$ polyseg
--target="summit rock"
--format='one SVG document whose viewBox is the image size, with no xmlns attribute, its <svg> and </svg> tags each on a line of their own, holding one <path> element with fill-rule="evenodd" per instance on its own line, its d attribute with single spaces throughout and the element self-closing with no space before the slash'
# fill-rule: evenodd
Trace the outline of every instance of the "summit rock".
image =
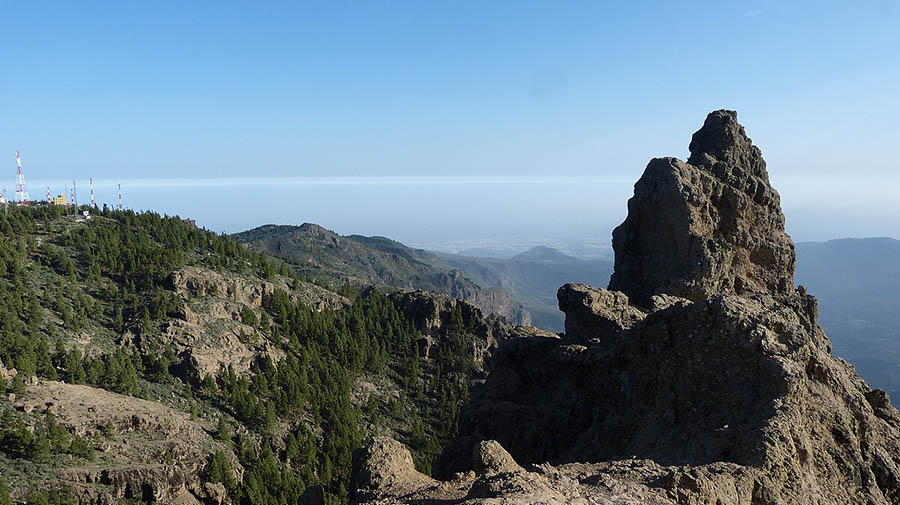
<svg viewBox="0 0 900 505">
<path fill-rule="evenodd" d="M 694 134 L 690 143 L 690 157 L 687 162 L 671 157 L 652 159 L 635 185 L 625 221 L 613 231 L 615 270 L 608 289 L 625 293 L 634 303 L 647 305 L 651 296 L 663 293 L 698 301 L 720 294 L 747 295 L 757 293 L 784 295 L 793 291 L 793 277 L 796 261 L 793 243 L 785 231 L 785 219 L 780 207 L 780 196 L 770 183 L 761 151 L 752 142 L 738 122 L 736 111 L 720 110 L 709 114 L 700 130 Z"/>
</svg>

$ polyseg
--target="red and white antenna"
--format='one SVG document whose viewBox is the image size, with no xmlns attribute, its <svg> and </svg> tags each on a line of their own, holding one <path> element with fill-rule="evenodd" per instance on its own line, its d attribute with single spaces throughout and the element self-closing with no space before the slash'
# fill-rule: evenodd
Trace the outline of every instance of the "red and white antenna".
<svg viewBox="0 0 900 505">
<path fill-rule="evenodd" d="M 52 202 L 50 186 L 47 186 L 47 202 L 48 204 L 52 204 Z"/>
<path fill-rule="evenodd" d="M 121 185 L 119 182 L 118 187 L 118 210 L 121 211 L 123 210 L 123 202 L 121 189 Z"/>
<path fill-rule="evenodd" d="M 19 151 L 16 151 L 17 171 L 16 197 L 19 204 L 26 204 L 30 199 L 25 182 L 25 179 L 23 173 Z"/>
<path fill-rule="evenodd" d="M 97 208 L 95 201 L 94 194 L 94 189 L 93 182 L 92 178 L 89 179 L 90 185 L 90 193 L 91 207 L 95 209 Z"/>
</svg>

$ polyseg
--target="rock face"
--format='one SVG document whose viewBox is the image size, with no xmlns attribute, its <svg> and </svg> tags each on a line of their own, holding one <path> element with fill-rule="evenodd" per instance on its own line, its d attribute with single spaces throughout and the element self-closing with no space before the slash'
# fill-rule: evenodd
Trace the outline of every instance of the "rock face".
<svg viewBox="0 0 900 505">
<path fill-rule="evenodd" d="M 455 298 L 467 300 L 478 307 L 487 314 L 495 314 L 505 317 L 513 324 L 520 325 L 531 325 L 531 315 L 524 308 L 522 304 L 511 300 L 508 293 L 501 289 L 484 288 L 465 277 L 460 270 L 453 269 L 448 272 L 440 272 L 431 276 L 431 281 L 439 293 L 446 293 Z"/>
<path fill-rule="evenodd" d="M 614 232 L 615 270 L 608 288 L 626 293 L 636 304 L 646 304 L 652 295 L 665 293 L 698 301 L 719 294 L 747 295 L 756 293 L 789 294 L 793 289 L 795 258 L 793 243 L 785 232 L 779 194 L 770 185 L 765 163 L 759 150 L 746 135 L 734 111 L 719 110 L 710 114 L 701 129 L 694 134 L 690 144 L 691 155 L 687 163 L 675 158 L 658 158 L 652 160 L 635 186 L 634 195 L 628 203 L 628 217 Z"/>
<path fill-rule="evenodd" d="M 473 353 L 472 358 L 475 365 L 481 370 L 485 361 L 497 347 L 502 340 L 519 337 L 524 334 L 538 334 L 558 338 L 555 335 L 536 328 L 510 325 L 505 319 L 492 316 L 485 318 L 481 309 L 473 303 L 447 295 L 432 293 L 420 290 L 395 292 L 388 295 L 393 304 L 406 315 L 423 337 L 419 344 L 420 356 L 427 359 L 434 353 L 433 348 L 441 345 L 452 330 L 454 324 L 460 325 L 474 337 L 472 348 Z M 460 321 L 453 322 L 455 312 L 459 315 Z"/>
<path fill-rule="evenodd" d="M 466 488 L 458 503 L 499 503 L 554 502 L 564 496 L 569 503 L 649 503 L 765 505 L 786 504 L 900 504 L 900 416 L 883 391 L 870 389 L 849 364 L 832 356 L 830 341 L 819 326 L 816 298 L 793 288 L 794 247 L 786 234 L 777 193 L 769 184 L 762 158 L 730 111 L 713 112 L 692 139 L 689 163 L 670 158 L 652 161 L 636 186 L 626 221 L 613 232 L 617 266 L 608 290 L 572 284 L 558 290 L 559 307 L 566 315 L 566 335 L 561 340 L 540 335 L 504 340 L 485 366 L 491 371 L 484 385 L 475 389 L 460 415 L 460 435 L 435 462 L 436 474 Z M 483 476 L 461 479 L 484 451 L 485 440 L 494 440 L 524 469 L 513 487 L 485 485 Z M 422 504 L 427 493 L 413 490 L 393 502 Z M 487 486 L 494 494 L 478 494 Z"/>
</svg>

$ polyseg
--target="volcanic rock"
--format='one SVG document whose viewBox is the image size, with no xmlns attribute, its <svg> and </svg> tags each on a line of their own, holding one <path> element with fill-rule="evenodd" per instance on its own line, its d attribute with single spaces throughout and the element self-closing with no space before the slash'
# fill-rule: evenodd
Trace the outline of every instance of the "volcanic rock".
<svg viewBox="0 0 900 505">
<path fill-rule="evenodd" d="M 634 303 L 647 304 L 651 296 L 663 293 L 700 301 L 718 294 L 750 295 L 755 293 L 785 295 L 793 291 L 793 275 L 796 261 L 793 243 L 784 230 L 785 219 L 780 207 L 780 196 L 770 185 L 765 163 L 759 150 L 747 136 L 734 111 L 720 110 L 709 114 L 702 128 L 695 133 L 690 144 L 691 155 L 687 163 L 675 158 L 652 159 L 634 188 L 634 196 L 629 200 L 627 219 L 614 230 L 615 270 L 608 289 L 625 292 Z"/>
<path fill-rule="evenodd" d="M 567 314 L 566 323 L 566 335 L 572 336 L 579 335 L 617 335 L 630 328 L 646 316 L 644 312 L 631 305 L 628 298 L 624 293 L 595 288 L 584 284 L 566 284 L 559 289 L 557 294 L 560 310 Z"/>
<path fill-rule="evenodd" d="M 739 504 L 743 505 L 810 504 L 900 504 L 900 415 L 882 390 L 871 390 L 848 363 L 831 355 L 831 342 L 817 323 L 818 309 L 815 297 L 793 288 L 794 248 L 786 232 L 777 192 L 770 187 L 764 160 L 730 111 L 715 111 L 693 137 L 688 163 L 673 158 L 653 159 L 636 185 L 626 221 L 614 231 L 615 269 L 608 291 L 583 285 L 564 285 L 558 292 L 560 308 L 567 315 L 564 339 L 535 336 L 503 340 L 485 365 L 491 372 L 460 413 L 459 437 L 447 446 L 434 465 L 436 475 L 455 480 L 431 485 L 464 487 L 453 503 L 617 503 Z M 522 467 L 508 488 L 484 474 L 462 479 L 473 466 L 483 473 L 482 452 L 496 442 Z M 432 503 L 422 499 L 436 495 L 409 489 L 404 496 L 392 495 L 395 503 Z"/>
</svg>

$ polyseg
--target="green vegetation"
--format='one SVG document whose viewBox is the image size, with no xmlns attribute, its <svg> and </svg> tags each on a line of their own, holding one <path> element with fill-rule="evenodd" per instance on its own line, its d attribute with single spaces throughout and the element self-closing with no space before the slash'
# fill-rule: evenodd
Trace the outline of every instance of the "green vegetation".
<svg viewBox="0 0 900 505">
<path fill-rule="evenodd" d="M 4 479 L 0 476 L 0 505 L 13 505 L 9 492 L 8 487 Z"/>
<path fill-rule="evenodd" d="M 76 505 L 78 501 L 70 488 L 64 488 L 59 490 L 49 491 L 51 490 L 33 488 L 28 493 L 25 498 L 26 505 Z"/>
<path fill-rule="evenodd" d="M 67 454 L 89 461 L 94 460 L 94 450 L 90 442 L 79 436 L 70 437 L 68 432 L 57 422 L 53 415 L 48 412 L 45 416 L 43 422 L 29 427 L 24 421 L 23 417 L 7 409 L 0 419 L 0 451 L 10 457 L 26 459 L 34 462 L 45 463 L 49 461 L 52 456 Z"/>
<path fill-rule="evenodd" d="M 272 254 L 288 264 L 305 279 L 313 279 L 318 285 L 337 287 L 349 281 L 358 287 L 371 285 L 386 289 L 412 286 L 437 293 L 448 293 L 458 292 L 477 293 L 483 291 L 481 287 L 465 276 L 454 275 L 451 268 L 441 263 L 430 253 L 409 248 L 398 242 L 382 237 L 366 237 L 357 235 L 343 236 L 314 224 L 304 224 L 300 226 L 266 225 L 234 235 L 236 239 L 253 247 L 258 250 Z"/>
<path fill-rule="evenodd" d="M 129 212 L 95 212 L 92 220 L 75 222 L 58 207 L 39 206 L 34 208 L 12 207 L 0 217 L 0 357 L 5 367 L 20 372 L 4 388 L 20 397 L 29 395 L 24 378 L 32 376 L 91 386 L 146 399 L 173 398 L 194 419 L 218 420 L 212 437 L 233 451 L 244 470 L 242 481 L 237 482 L 230 458 L 221 450 L 211 455 L 203 478 L 224 484 L 234 504 L 295 504 L 307 486 L 322 485 L 331 504 L 346 501 L 353 450 L 363 445 L 369 424 L 389 428 L 412 448 L 417 466 L 426 472 L 443 444 L 455 435 L 459 405 L 467 398 L 474 357 L 473 326 L 456 307 L 434 355 L 426 361 L 419 356 L 420 335 L 408 318 L 380 291 L 342 287 L 339 292 L 354 302 L 348 308 L 316 310 L 304 304 L 292 293 L 306 282 L 284 263 L 276 263 L 230 238 L 188 226 L 180 218 Z M 190 377 L 174 349 L 159 337 L 167 321 L 185 317 L 187 301 L 172 289 L 171 273 L 188 265 L 260 280 L 282 280 L 282 287 L 264 297 L 262 307 L 242 306 L 236 318 L 251 331 L 241 330 L 240 340 L 277 350 L 277 364 L 269 354 L 261 354 L 247 374 L 228 366 L 219 376 Z M 30 461 L 45 468 L 94 460 L 101 440 L 116 438 L 115 425 L 102 426 L 94 439 L 70 435 L 51 413 L 38 418 L 6 409 L 0 420 L 0 457 Z M 353 394 L 359 380 L 370 380 L 397 393 L 382 396 L 373 394 L 361 405 Z M 26 499 L 29 503 L 69 503 L 72 494 L 31 492 Z M 142 346 L 125 345 L 121 335 L 138 335 Z M 208 286 L 200 296 L 222 297 L 230 295 Z M 76 343 L 75 335 L 90 334 L 90 345 Z"/>
</svg>

